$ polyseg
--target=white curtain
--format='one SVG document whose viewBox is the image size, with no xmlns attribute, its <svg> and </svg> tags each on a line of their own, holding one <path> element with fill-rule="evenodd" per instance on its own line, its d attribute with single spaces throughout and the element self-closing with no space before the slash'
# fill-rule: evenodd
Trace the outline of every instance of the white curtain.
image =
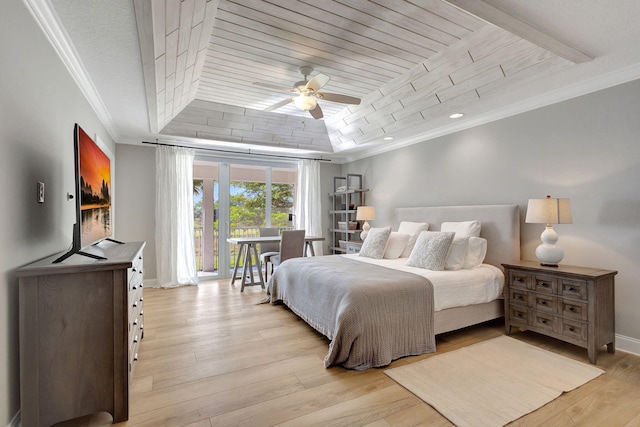
<svg viewBox="0 0 640 427">
<path fill-rule="evenodd" d="M 156 253 L 158 282 L 161 287 L 174 287 L 182 285 L 197 285 L 198 279 L 196 270 L 194 240 L 193 185 L 193 168 L 194 150 L 176 147 L 158 146 L 156 153 L 156 179 L 157 183 L 156 206 Z"/>
<path fill-rule="evenodd" d="M 323 235 L 322 225 L 320 167 L 320 162 L 313 160 L 301 160 L 298 164 L 298 178 L 296 196 L 296 200 L 295 225 L 297 229 L 305 229 L 307 235 L 319 236 Z M 322 255 L 322 242 L 313 242 L 315 255 Z"/>
</svg>

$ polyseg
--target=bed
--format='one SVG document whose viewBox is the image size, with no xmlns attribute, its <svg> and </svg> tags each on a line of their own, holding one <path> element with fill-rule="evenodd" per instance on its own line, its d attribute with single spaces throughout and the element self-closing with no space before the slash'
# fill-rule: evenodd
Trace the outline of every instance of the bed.
<svg viewBox="0 0 640 427">
<path fill-rule="evenodd" d="M 520 259 L 520 230 L 519 209 L 518 205 L 475 205 L 470 206 L 416 207 L 395 209 L 391 226 L 395 231 L 401 222 L 428 222 L 430 231 L 439 231 L 442 222 L 478 220 L 481 224 L 480 238 L 486 239 L 486 254 L 482 265 L 469 270 L 435 272 L 406 266 L 407 258 L 375 260 L 357 255 L 338 255 L 292 259 L 282 264 L 269 280 L 265 302 L 283 303 L 312 327 L 330 339 L 329 352 L 323 361 L 326 367 L 336 364 L 359 370 L 388 365 L 391 361 L 401 357 L 435 351 L 435 335 L 484 322 L 503 316 L 502 287 L 504 283 L 501 263 Z M 466 286 L 467 282 L 472 283 L 471 277 L 487 275 L 483 287 Z M 457 295 L 448 291 L 459 287 Z"/>
</svg>

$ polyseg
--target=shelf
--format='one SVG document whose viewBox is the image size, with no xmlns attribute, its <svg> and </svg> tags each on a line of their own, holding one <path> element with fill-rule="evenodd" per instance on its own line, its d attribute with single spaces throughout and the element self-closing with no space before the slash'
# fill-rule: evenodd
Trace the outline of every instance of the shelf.
<svg viewBox="0 0 640 427">
<path fill-rule="evenodd" d="M 356 233 L 360 233 L 363 231 L 359 229 L 355 230 L 339 229 L 331 229 L 330 232 L 339 233 L 352 234 Z"/>
<path fill-rule="evenodd" d="M 358 193 L 364 193 L 369 191 L 369 189 L 352 189 L 354 190 L 349 190 L 341 192 L 335 192 L 329 193 L 329 196 L 335 196 L 351 194 Z"/>
<path fill-rule="evenodd" d="M 353 214 L 357 213 L 357 210 L 333 210 L 328 213 L 332 214 Z"/>
</svg>

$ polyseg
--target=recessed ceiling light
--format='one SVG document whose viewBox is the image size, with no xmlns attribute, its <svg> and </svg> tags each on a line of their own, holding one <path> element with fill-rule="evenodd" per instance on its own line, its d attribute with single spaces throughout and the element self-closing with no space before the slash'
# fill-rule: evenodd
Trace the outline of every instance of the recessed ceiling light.
<svg viewBox="0 0 640 427">
<path fill-rule="evenodd" d="M 391 136 L 387 136 L 383 138 L 385 140 L 390 141 L 388 140 L 392 140 L 395 138 Z"/>
<path fill-rule="evenodd" d="M 455 114 L 451 114 L 449 117 L 453 119 L 460 118 L 464 116 L 464 114 L 462 113 L 453 113 Z"/>
</svg>

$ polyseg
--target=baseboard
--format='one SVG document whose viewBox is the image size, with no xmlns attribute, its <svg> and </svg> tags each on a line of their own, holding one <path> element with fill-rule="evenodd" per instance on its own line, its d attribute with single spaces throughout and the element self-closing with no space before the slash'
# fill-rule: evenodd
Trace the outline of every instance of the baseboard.
<svg viewBox="0 0 640 427">
<path fill-rule="evenodd" d="M 615 343 L 616 349 L 625 352 L 640 356 L 640 340 L 633 338 L 616 334 L 616 341 Z"/>
<path fill-rule="evenodd" d="M 11 420 L 7 426 L 8 427 L 21 427 L 21 412 L 19 409 L 18 411 L 15 415 Z"/>
<path fill-rule="evenodd" d="M 144 280 L 143 281 L 144 287 L 151 288 L 157 288 L 159 287 L 157 279 L 146 279 Z"/>
</svg>

